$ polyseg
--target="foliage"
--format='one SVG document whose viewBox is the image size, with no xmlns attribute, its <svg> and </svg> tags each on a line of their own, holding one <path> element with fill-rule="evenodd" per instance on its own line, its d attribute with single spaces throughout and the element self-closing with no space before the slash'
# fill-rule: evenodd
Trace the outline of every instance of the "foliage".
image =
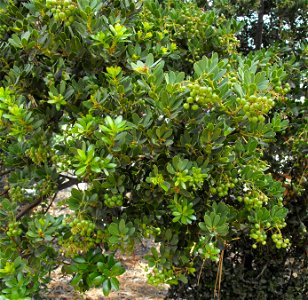
<svg viewBox="0 0 308 300">
<path fill-rule="evenodd" d="M 307 23 L 307 10 L 302 1 L 266 1 L 265 12 L 270 20 L 263 28 L 263 42 L 266 47 L 271 46 L 269 50 L 275 56 L 281 58 L 280 62 L 288 69 L 287 80 L 291 87 L 284 101 L 275 107 L 275 111 L 283 111 L 289 120 L 289 124 L 286 130 L 279 133 L 275 143 L 266 149 L 264 157 L 270 165 L 270 171 L 276 179 L 282 182 L 285 188 L 284 197 L 284 202 L 289 211 L 286 219 L 287 227 L 281 230 L 288 233 L 290 245 L 286 251 L 276 251 L 272 244 L 266 243 L 267 252 L 252 250 L 246 237 L 242 236 L 237 240 L 229 244 L 224 253 L 220 295 L 222 299 L 307 299 L 307 229 L 308 224 L 307 181 L 307 81 L 307 45 L 304 40 L 303 32 Z M 198 275 L 188 277 L 188 282 L 170 290 L 167 298 L 176 299 L 211 299 L 217 297 L 217 274 L 221 271 L 216 264 L 199 261 L 196 267 Z M 241 42 L 240 50 L 246 52 L 254 48 L 253 41 L 257 25 L 256 12 L 259 8 L 259 4 L 254 1 L 229 1 L 229 5 L 223 1 L 216 1 L 213 8 L 227 15 L 235 15 L 246 22 L 238 37 Z M 262 234 L 258 235 L 259 225 L 250 234 L 262 241 Z M 277 243 L 279 236 L 273 236 Z M 262 215 L 267 213 L 262 207 Z M 248 55 L 259 55 L 256 52 Z"/>
<path fill-rule="evenodd" d="M 146 257 L 150 265 L 149 281 L 153 284 L 187 282 L 187 276 L 194 273 L 198 260 L 217 261 L 225 246 L 240 238 L 261 251 L 265 244 L 290 249 L 289 237 L 280 236 L 287 213 L 283 201 L 284 186 L 268 170 L 269 166 L 263 156 L 279 134 L 288 128 L 287 112 L 280 108 L 284 105 L 291 87 L 283 82 L 287 74 L 280 62 L 269 50 L 246 56 L 237 53 L 238 42 L 234 34 L 242 27 L 236 21 L 226 19 L 214 10 L 203 11 L 194 2 L 168 1 L 163 5 L 154 0 L 136 1 L 117 1 L 75 0 L 55 1 L 34 0 L 30 1 L 4 1 L 0 13 L 0 116 L 1 172 L 4 185 L 0 201 L 0 216 L 1 220 L 0 287 L 4 298 L 13 299 L 35 296 L 50 279 L 50 271 L 62 264 L 64 273 L 72 274 L 72 285 L 82 291 L 100 285 L 105 295 L 120 287 L 117 278 L 124 270 L 114 257 L 116 250 L 133 251 L 136 241 L 153 236 L 160 245 L 159 251 L 153 248 Z M 48 213 L 58 191 L 79 183 L 86 183 L 86 190 L 72 189 L 70 196 L 58 204 L 70 208 L 72 213 L 55 217 Z"/>
</svg>

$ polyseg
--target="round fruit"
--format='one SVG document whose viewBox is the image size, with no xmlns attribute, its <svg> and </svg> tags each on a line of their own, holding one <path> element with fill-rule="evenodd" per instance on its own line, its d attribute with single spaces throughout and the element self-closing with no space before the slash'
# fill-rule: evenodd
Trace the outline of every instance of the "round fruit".
<svg viewBox="0 0 308 300">
<path fill-rule="evenodd" d="M 189 103 L 184 103 L 183 106 L 184 109 L 188 110 L 190 107 Z"/>
</svg>

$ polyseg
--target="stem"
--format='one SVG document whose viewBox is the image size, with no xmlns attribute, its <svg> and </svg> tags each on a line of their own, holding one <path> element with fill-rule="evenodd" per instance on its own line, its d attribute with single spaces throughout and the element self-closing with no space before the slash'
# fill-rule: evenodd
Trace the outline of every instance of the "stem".
<svg viewBox="0 0 308 300">
<path fill-rule="evenodd" d="M 58 191 L 56 192 L 55 193 L 52 198 L 48 206 L 44 212 L 44 214 L 46 214 L 52 205 L 58 193 Z"/>
<path fill-rule="evenodd" d="M 223 258 L 224 254 L 224 250 L 222 250 L 220 256 L 218 268 L 216 276 L 215 286 L 214 291 L 214 298 L 220 299 L 221 283 L 222 276 Z"/>
<path fill-rule="evenodd" d="M 198 278 L 197 285 L 199 285 L 201 277 L 202 272 L 204 267 L 205 262 L 205 258 L 202 263 L 202 265 L 200 271 L 198 275 Z"/>
</svg>

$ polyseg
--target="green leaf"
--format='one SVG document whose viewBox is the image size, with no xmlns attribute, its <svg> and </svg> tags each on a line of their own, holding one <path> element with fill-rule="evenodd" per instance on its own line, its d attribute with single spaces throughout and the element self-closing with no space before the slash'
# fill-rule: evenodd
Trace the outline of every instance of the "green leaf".
<svg viewBox="0 0 308 300">
<path fill-rule="evenodd" d="M 110 277 L 111 288 L 116 291 L 118 291 L 120 286 L 119 280 L 117 278 L 113 277 L 111 279 Z"/>
<path fill-rule="evenodd" d="M 84 166 L 76 170 L 75 174 L 78 176 L 82 176 L 85 172 L 86 174 L 87 166 Z"/>
<path fill-rule="evenodd" d="M 106 279 L 103 283 L 103 292 L 104 296 L 108 296 L 110 292 L 111 288 L 111 283 L 109 279 Z"/>
<path fill-rule="evenodd" d="M 96 277 L 92 280 L 92 284 L 95 286 L 99 286 L 104 282 L 105 278 L 101 275 Z"/>
<path fill-rule="evenodd" d="M 201 222 L 200 221 L 199 226 L 202 231 L 207 231 L 207 227 L 205 223 Z"/>
<path fill-rule="evenodd" d="M 164 181 L 164 183 L 160 184 L 160 186 L 166 193 L 170 188 L 170 184 L 168 182 Z"/>
<path fill-rule="evenodd" d="M 13 34 L 11 38 L 8 39 L 10 40 L 8 40 L 11 45 L 17 48 L 22 48 L 23 46 L 21 41 L 17 34 Z"/>
<path fill-rule="evenodd" d="M 108 227 L 108 232 L 113 235 L 117 235 L 115 236 L 119 235 L 119 231 L 118 224 L 116 223 L 111 223 Z"/>
<path fill-rule="evenodd" d="M 78 286 L 79 283 L 82 279 L 82 274 L 76 274 L 71 281 L 71 285 L 74 286 Z"/>
<path fill-rule="evenodd" d="M 280 206 L 276 205 L 271 209 L 271 215 L 274 221 L 275 220 L 281 220 L 285 219 L 285 218 L 287 215 L 288 211 L 287 209 L 283 207 L 278 207 Z"/>
<path fill-rule="evenodd" d="M 178 276 L 178 280 L 182 281 L 185 285 L 186 284 L 188 283 L 188 279 L 187 276 L 183 275 L 185 274 L 181 274 L 179 275 Z"/>
<path fill-rule="evenodd" d="M 221 225 L 217 227 L 216 226 L 216 231 L 219 235 L 223 236 L 227 235 L 229 231 L 229 227 L 228 224 L 224 224 L 222 225 Z"/>
<path fill-rule="evenodd" d="M 104 272 L 103 271 L 106 266 L 105 263 L 99 261 L 98 263 L 97 261 L 97 268 L 100 272 Z"/>
<path fill-rule="evenodd" d="M 214 212 L 212 212 L 210 216 L 211 217 L 212 227 L 214 227 L 218 225 L 220 220 L 220 215 L 219 215 Z"/>
<path fill-rule="evenodd" d="M 123 219 L 121 219 L 119 223 L 119 230 L 122 234 L 123 233 L 126 231 L 125 220 Z"/>
<path fill-rule="evenodd" d="M 77 152 L 82 161 L 85 161 L 87 159 L 87 155 L 86 155 L 85 151 L 84 151 L 81 149 L 77 149 Z"/>
<path fill-rule="evenodd" d="M 116 244 L 120 241 L 119 240 L 118 236 L 112 236 L 107 240 L 112 244 Z"/>
<path fill-rule="evenodd" d="M 117 263 L 113 265 L 111 269 L 111 273 L 113 276 L 117 276 L 121 275 L 125 272 L 125 268 L 122 266 L 120 262 L 117 262 Z"/>
<path fill-rule="evenodd" d="M 205 216 L 204 214 L 204 223 L 207 227 L 211 228 L 209 227 L 212 227 L 212 220 L 210 216 L 206 214 Z"/>
<path fill-rule="evenodd" d="M 100 167 L 96 165 L 91 165 L 91 171 L 98 173 L 102 173 L 100 172 L 102 171 Z"/>
</svg>

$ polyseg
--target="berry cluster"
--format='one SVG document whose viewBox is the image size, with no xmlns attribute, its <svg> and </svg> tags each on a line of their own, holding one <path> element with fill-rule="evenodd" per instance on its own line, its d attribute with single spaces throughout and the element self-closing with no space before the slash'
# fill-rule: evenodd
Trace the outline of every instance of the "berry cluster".
<svg viewBox="0 0 308 300">
<path fill-rule="evenodd" d="M 283 89 L 281 81 L 279 77 L 276 77 L 272 79 L 272 82 L 274 86 L 274 90 L 279 93 L 284 94 L 288 93 L 291 89 L 290 85 L 288 84 L 290 83 L 286 83 L 284 88 Z"/>
<path fill-rule="evenodd" d="M 191 6 L 186 8 L 182 9 L 180 13 L 181 17 L 179 23 L 175 24 L 172 22 L 167 23 L 167 26 L 174 30 L 174 38 L 181 40 L 187 39 L 188 45 L 192 45 L 195 46 L 191 48 L 191 53 L 193 54 L 193 58 L 196 60 L 200 59 L 203 53 L 203 49 L 204 45 L 201 43 L 196 43 L 196 37 L 204 34 L 204 29 L 207 25 L 204 20 L 202 12 L 199 8 L 192 4 Z M 194 60 L 192 59 L 188 59 L 186 60 L 192 63 Z"/>
<path fill-rule="evenodd" d="M 185 36 L 189 38 L 193 38 L 194 34 L 199 34 L 199 26 L 202 25 L 201 17 L 199 16 L 193 16 L 191 15 L 191 11 L 185 9 L 181 11 L 183 12 L 182 18 L 183 17 L 184 17 L 183 22 L 183 24 L 177 24 L 177 30 L 175 30 L 174 36 L 178 38 L 182 38 Z"/>
<path fill-rule="evenodd" d="M 257 223 L 253 226 L 255 227 L 251 229 L 250 233 L 250 237 L 256 241 L 257 242 L 251 246 L 254 248 L 255 250 L 257 247 L 256 243 L 261 243 L 262 245 L 266 245 L 267 233 L 266 235 L 265 229 L 267 229 L 271 227 L 271 223 L 269 222 L 268 222 L 262 226 L 261 224 Z"/>
<path fill-rule="evenodd" d="M 207 107 L 209 108 L 215 103 L 219 100 L 219 96 L 215 93 L 211 87 L 200 86 L 199 84 L 195 83 L 191 83 L 187 85 L 190 90 L 190 95 L 186 100 L 186 101 L 183 105 L 184 109 L 187 109 L 198 110 L 200 106 L 203 107 Z"/>
<path fill-rule="evenodd" d="M 237 103 L 241 106 L 245 116 L 247 117 L 249 121 L 255 123 L 259 121 L 263 123 L 265 119 L 264 114 L 266 114 L 271 110 L 275 103 L 274 100 L 266 96 L 262 96 L 250 95 L 251 96 L 247 96 L 244 98 L 238 98 L 236 99 Z"/>
<path fill-rule="evenodd" d="M 104 194 L 104 202 L 106 206 L 112 208 L 118 206 L 122 206 L 123 204 L 123 196 L 121 194 L 115 195 L 110 196 L 109 194 Z"/>
<path fill-rule="evenodd" d="M 240 202 L 244 202 L 246 206 L 248 209 L 255 208 L 259 208 L 263 206 L 263 204 L 267 204 L 268 202 L 268 197 L 264 194 L 258 191 L 254 190 L 253 191 L 249 190 L 244 196 L 238 196 L 237 199 Z"/>
<path fill-rule="evenodd" d="M 22 233 L 22 229 L 19 227 L 21 223 L 19 222 L 12 222 L 8 224 L 8 228 L 6 233 L 8 237 L 17 237 L 21 235 Z"/>
<path fill-rule="evenodd" d="M 279 232 L 280 233 L 275 233 L 272 235 L 272 239 L 275 244 L 276 244 L 276 248 L 280 249 L 281 248 L 287 248 L 290 244 L 290 240 L 288 238 L 284 239 L 283 238 L 281 233 Z"/>
<path fill-rule="evenodd" d="M 26 150 L 26 155 L 37 165 L 39 165 L 47 161 L 48 153 L 47 148 L 40 145 L 39 147 L 32 147 Z"/>
<path fill-rule="evenodd" d="M 76 4 L 74 1 L 70 0 L 46 0 L 46 7 L 51 10 L 53 14 L 56 21 L 64 22 L 66 26 L 69 26 L 74 20 L 74 15 L 76 11 Z"/>
<path fill-rule="evenodd" d="M 51 176 L 46 176 L 46 177 L 35 185 L 38 196 L 43 197 L 50 195 L 56 191 L 58 187 L 56 183 L 49 177 Z"/>
<path fill-rule="evenodd" d="M 61 171 L 65 171 L 70 167 L 72 162 L 71 161 L 71 156 L 64 154 L 56 153 L 56 154 L 51 156 L 51 161 L 56 165 L 58 170 Z"/>
<path fill-rule="evenodd" d="M 233 33 L 230 33 L 226 34 L 222 35 L 224 36 L 218 37 L 219 43 L 222 47 L 226 48 L 228 54 L 229 53 L 233 53 L 240 44 L 239 40 L 234 35 Z"/>
<path fill-rule="evenodd" d="M 86 240 L 87 240 L 93 236 L 95 228 L 96 227 L 94 223 L 88 220 L 82 220 L 76 219 L 70 223 L 69 226 L 71 227 L 71 231 L 72 235 L 77 236 L 75 235 L 80 235 L 80 237 L 82 237 Z"/>
<path fill-rule="evenodd" d="M 227 181 L 216 183 L 218 184 L 214 187 L 211 187 L 210 189 L 210 193 L 213 195 L 217 194 L 219 197 L 223 197 L 228 195 L 229 191 L 229 189 L 235 188 L 236 184 L 238 183 L 238 179 L 236 178 L 229 177 L 228 176 Z"/>
<path fill-rule="evenodd" d="M 13 202 L 21 203 L 26 201 L 29 199 L 27 199 L 23 188 L 19 186 L 11 186 L 9 189 L 8 193 L 10 198 Z"/>
<path fill-rule="evenodd" d="M 94 223 L 88 220 L 81 220 L 77 218 L 68 224 L 70 228 L 71 236 L 65 240 L 59 241 L 62 247 L 62 251 L 68 256 L 73 256 L 81 252 L 87 252 L 97 244 L 102 243 L 103 238 L 103 234 L 102 230 L 96 230 L 96 227 Z M 64 221 L 63 226 L 67 223 Z"/>
</svg>

